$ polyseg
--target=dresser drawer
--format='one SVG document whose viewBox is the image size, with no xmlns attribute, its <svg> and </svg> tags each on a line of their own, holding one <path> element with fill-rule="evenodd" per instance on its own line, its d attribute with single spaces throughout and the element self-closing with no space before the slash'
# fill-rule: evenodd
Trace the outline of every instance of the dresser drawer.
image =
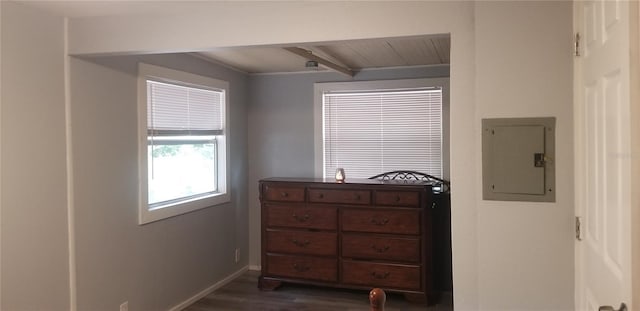
<svg viewBox="0 0 640 311">
<path fill-rule="evenodd" d="M 299 228 L 316 229 L 335 230 L 337 227 L 337 207 L 333 206 L 323 206 L 307 207 L 303 205 L 291 205 L 265 204 L 267 227 L 288 227 Z"/>
<path fill-rule="evenodd" d="M 328 281 L 334 282 L 337 281 L 337 263 L 336 259 L 330 259 L 309 257 L 293 256 L 267 255 L 267 271 L 268 275 L 305 279 L 309 280 Z"/>
<path fill-rule="evenodd" d="M 308 188 L 309 196 L 309 201 L 317 203 L 331 203 L 354 204 L 361 204 L 365 205 L 370 204 L 371 200 L 371 192 L 368 190 L 348 190 L 328 189 Z"/>
<path fill-rule="evenodd" d="M 264 200 L 269 201 L 297 202 L 304 202 L 305 196 L 305 191 L 304 187 L 300 187 L 281 185 L 275 185 L 265 184 L 263 193 L 264 195 Z"/>
<path fill-rule="evenodd" d="M 336 256 L 337 252 L 337 233 L 325 232 L 286 231 L 274 230 L 267 230 L 267 252 L 295 254 L 329 256 Z"/>
<path fill-rule="evenodd" d="M 366 262 L 350 261 L 342 261 L 342 282 L 346 284 L 361 285 L 369 287 L 377 287 L 397 289 L 421 290 L 421 271 L 420 266 L 383 264 Z"/>
<path fill-rule="evenodd" d="M 414 238 L 378 237 L 367 235 L 344 234 L 342 237 L 342 257 L 361 259 L 375 259 L 410 262 L 416 263 L 420 261 L 420 239 Z"/>
<path fill-rule="evenodd" d="M 409 206 L 418 207 L 419 203 L 420 193 L 418 192 L 402 191 L 375 191 L 375 205 L 400 206 Z"/>
<path fill-rule="evenodd" d="M 345 208 L 342 211 L 342 231 L 363 232 L 386 233 L 405 234 L 411 234 L 416 235 L 420 233 L 420 211 L 409 209 L 367 209 Z"/>
</svg>

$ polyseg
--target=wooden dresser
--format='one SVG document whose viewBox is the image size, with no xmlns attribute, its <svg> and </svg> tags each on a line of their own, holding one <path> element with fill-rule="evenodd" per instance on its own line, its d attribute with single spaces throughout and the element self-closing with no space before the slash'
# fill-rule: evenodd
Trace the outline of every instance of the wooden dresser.
<svg viewBox="0 0 640 311">
<path fill-rule="evenodd" d="M 433 273 L 431 224 L 433 195 L 429 184 L 417 181 L 348 180 L 342 184 L 333 180 L 309 179 L 269 178 L 260 181 L 260 194 L 262 218 L 262 273 L 258 286 L 265 291 L 275 289 L 283 282 L 301 283 L 368 290 L 379 286 L 387 291 L 404 293 L 408 300 L 431 303 L 434 278 Z"/>
</svg>

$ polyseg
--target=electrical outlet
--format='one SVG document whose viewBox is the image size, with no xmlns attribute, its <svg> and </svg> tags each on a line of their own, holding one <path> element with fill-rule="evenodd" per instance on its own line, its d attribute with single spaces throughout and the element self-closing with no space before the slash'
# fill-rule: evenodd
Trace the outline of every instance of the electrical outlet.
<svg viewBox="0 0 640 311">
<path fill-rule="evenodd" d="M 240 260 L 240 249 L 236 248 L 238 249 L 235 249 L 235 263 L 238 263 Z"/>
<path fill-rule="evenodd" d="M 122 311 L 128 311 L 128 301 L 124 301 L 126 302 L 123 302 L 120 306 L 119 310 Z"/>
</svg>

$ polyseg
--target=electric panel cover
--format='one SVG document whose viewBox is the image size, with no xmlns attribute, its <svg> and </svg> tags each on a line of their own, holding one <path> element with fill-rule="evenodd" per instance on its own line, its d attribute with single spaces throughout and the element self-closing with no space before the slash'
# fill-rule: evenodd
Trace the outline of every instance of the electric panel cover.
<svg viewBox="0 0 640 311">
<path fill-rule="evenodd" d="M 526 201 L 536 201 L 551 202 L 555 201 L 555 169 L 553 164 L 554 152 L 554 136 L 555 118 L 506 118 L 504 119 L 483 119 L 483 196 L 485 200 Z"/>
</svg>

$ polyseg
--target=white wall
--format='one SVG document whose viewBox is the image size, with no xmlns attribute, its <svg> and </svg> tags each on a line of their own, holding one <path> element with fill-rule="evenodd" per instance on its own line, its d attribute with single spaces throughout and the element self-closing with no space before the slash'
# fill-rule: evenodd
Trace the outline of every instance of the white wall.
<svg viewBox="0 0 640 311">
<path fill-rule="evenodd" d="M 510 117 L 556 117 L 556 156 L 555 160 L 557 190 L 555 203 L 543 203 L 478 201 L 478 235 L 479 307 L 484 310 L 573 310 L 573 150 L 572 17 L 572 2 L 520 2 L 516 3 L 479 1 L 476 5 L 476 106 L 478 118 L 474 122 L 479 130 L 481 118 Z M 476 190 L 481 198 L 481 179 Z M 481 168 L 481 157 L 475 160 Z"/>
<path fill-rule="evenodd" d="M 70 53 L 79 55 L 166 52 L 187 52 L 222 47 L 325 41 L 447 33 L 460 30 L 460 26 L 468 26 L 472 19 L 465 16 L 471 13 L 472 2 L 430 1 L 380 1 L 375 3 L 355 1 L 330 2 L 320 1 L 229 1 L 224 3 L 211 2 L 184 4 L 184 9 L 176 9 L 172 15 L 152 16 L 126 16 L 77 18 L 70 21 Z M 166 1 L 167 6 L 181 1 Z M 171 39 L 167 41 L 167 34 L 171 34 Z M 194 9 L 188 12 L 189 4 Z"/>
<path fill-rule="evenodd" d="M 1 268 L 2 310 L 69 310 L 69 283 L 67 217 L 64 77 L 64 20 L 13 2 L 2 1 L 1 32 L 2 116 L 0 133 L 2 170 L 0 185 L 1 191 Z"/>
<path fill-rule="evenodd" d="M 166 310 L 184 301 L 247 265 L 248 239 L 246 121 L 247 79 L 245 75 L 217 66 L 187 55 L 151 55 L 139 57 L 129 56 L 89 59 L 71 58 L 70 68 L 72 140 L 73 154 L 74 205 L 78 310 L 117 310 L 121 302 L 128 301 L 130 310 Z M 231 202 L 143 225 L 138 226 L 137 63 L 142 62 L 220 79 L 230 82 L 229 94 L 231 174 Z M 234 263 L 236 247 L 244 253 L 240 263 Z"/>
<path fill-rule="evenodd" d="M 630 17 L 630 46 L 631 52 L 630 85 L 640 85 L 640 4 L 637 2 L 631 2 L 629 11 Z M 632 206 L 630 223 L 635 224 L 640 223 L 640 189 L 640 157 L 635 157 L 632 163 L 632 173 L 631 188 L 635 191 L 631 201 Z M 640 137 L 640 88 L 636 87 L 631 87 L 631 114 L 632 116 L 631 137 Z M 640 264 L 632 264 L 632 307 L 640 305 Z M 640 226 L 632 226 L 631 231 L 631 256 L 632 260 L 640 257 Z M 631 148 L 632 154 L 636 155 L 640 154 L 640 144 L 632 144 Z"/>
</svg>

